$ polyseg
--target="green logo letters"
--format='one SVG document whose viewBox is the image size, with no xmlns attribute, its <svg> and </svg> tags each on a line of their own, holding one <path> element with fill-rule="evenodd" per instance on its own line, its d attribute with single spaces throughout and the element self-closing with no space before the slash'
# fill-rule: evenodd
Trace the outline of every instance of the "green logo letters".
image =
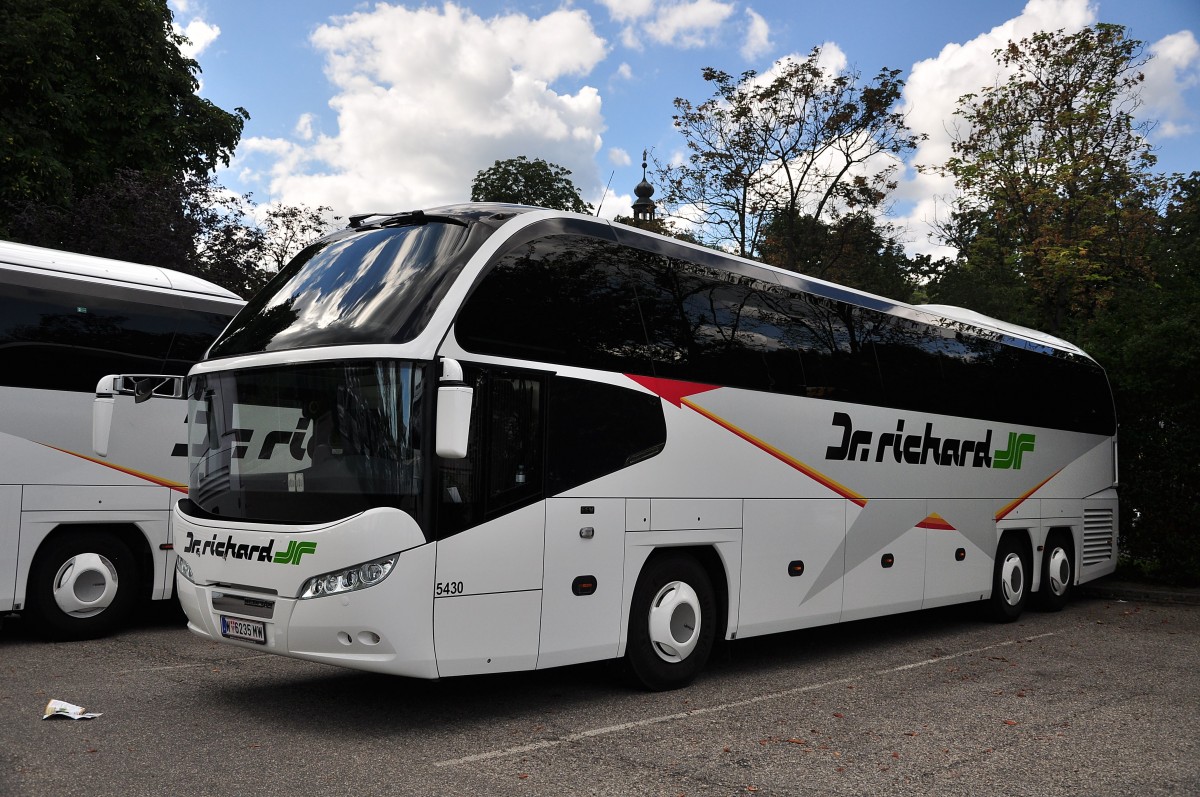
<svg viewBox="0 0 1200 797">
<path fill-rule="evenodd" d="M 284 551 L 277 552 L 274 557 L 273 562 L 279 564 L 289 564 L 298 565 L 302 556 L 307 553 L 314 553 L 317 546 L 317 542 L 298 542 L 292 539 Z"/>
<path fill-rule="evenodd" d="M 1010 432 L 1007 448 L 1001 451 L 996 451 L 993 460 L 993 467 L 1000 469 L 1020 469 L 1024 452 L 1033 452 L 1035 445 L 1035 434 Z"/>
</svg>

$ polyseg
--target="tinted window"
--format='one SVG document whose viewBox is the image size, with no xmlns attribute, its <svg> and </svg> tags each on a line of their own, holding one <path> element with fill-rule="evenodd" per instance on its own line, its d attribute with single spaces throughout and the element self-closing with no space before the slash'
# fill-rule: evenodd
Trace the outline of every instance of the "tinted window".
<svg viewBox="0 0 1200 797">
<path fill-rule="evenodd" d="M 309 246 L 253 298 L 211 350 L 212 357 L 322 345 L 399 342 L 412 339 L 422 331 L 471 251 L 491 229 L 476 223 L 470 228 L 441 221 L 417 225 L 349 231 Z"/>
<path fill-rule="evenodd" d="M 731 262 L 729 270 L 718 267 L 711 252 L 689 259 L 667 253 L 670 248 L 653 239 L 656 251 L 623 246 L 595 237 L 555 234 L 521 244 L 500 257 L 467 301 L 455 325 L 460 344 L 475 352 L 636 374 L 1006 422 L 1109 434 L 1115 429 L 1110 392 L 1101 369 L 1086 358 L 1001 342 L 998 336 L 977 329 L 971 334 L 769 281 L 770 271 L 756 278 L 745 264 Z"/>
<path fill-rule="evenodd" d="M 0 285 L 0 384 L 23 387 L 92 392 L 101 376 L 113 373 L 165 373 L 166 361 L 174 339 L 179 309 L 147 303 L 11 284 Z M 177 372 L 184 373 L 194 360 L 195 344 L 179 356 L 187 361 Z M 212 331 L 202 343 L 206 346 L 216 332 Z"/>
<path fill-rule="evenodd" d="M 230 315 L 192 310 L 175 310 L 176 330 L 171 344 L 165 369 L 167 373 L 186 374 L 192 364 L 202 359 L 209 346 L 230 321 Z"/>
<path fill-rule="evenodd" d="M 662 450 L 666 441 L 666 429 L 661 400 L 656 396 L 605 384 L 557 377 L 552 380 L 549 399 L 546 490 L 549 495 L 554 495 L 614 472 L 654 456 Z"/>
<path fill-rule="evenodd" d="M 351 361 L 241 370 L 194 375 L 189 381 L 189 511 L 200 515 L 271 522 L 310 523 L 336 520 L 374 507 L 393 506 L 420 518 L 423 467 L 421 423 L 424 388 L 424 367 L 406 361 Z"/>
<path fill-rule="evenodd" d="M 620 249 L 605 241 L 592 237 L 555 235 L 517 246 L 499 259 L 470 296 L 455 326 L 458 339 L 471 350 L 542 361 L 575 364 L 603 370 L 631 369 L 644 374 L 650 366 L 645 334 L 635 297 L 633 277 Z"/>
</svg>

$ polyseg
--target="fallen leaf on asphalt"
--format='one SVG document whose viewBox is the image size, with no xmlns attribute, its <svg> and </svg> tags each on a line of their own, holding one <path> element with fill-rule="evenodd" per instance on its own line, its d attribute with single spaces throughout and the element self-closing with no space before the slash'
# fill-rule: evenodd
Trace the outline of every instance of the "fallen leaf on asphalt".
<svg viewBox="0 0 1200 797">
<path fill-rule="evenodd" d="M 1004 720 L 1004 724 L 1011 726 L 1014 726 L 1019 724 L 1017 721 L 1013 720 Z"/>
</svg>

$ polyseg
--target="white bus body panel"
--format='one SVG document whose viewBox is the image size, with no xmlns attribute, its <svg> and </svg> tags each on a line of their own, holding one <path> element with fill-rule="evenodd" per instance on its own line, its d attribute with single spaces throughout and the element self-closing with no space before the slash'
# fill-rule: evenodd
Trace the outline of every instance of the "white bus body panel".
<svg viewBox="0 0 1200 797">
<path fill-rule="evenodd" d="M 432 637 L 434 546 L 426 543 L 414 521 L 399 509 L 377 508 L 334 523 L 307 526 L 257 524 L 252 532 L 183 515 L 176 507 L 173 516 L 178 541 L 177 552 L 192 570 L 192 580 L 178 576 L 178 594 L 192 632 L 212 639 L 319 662 L 425 678 L 437 677 Z M 311 577 L 399 552 L 394 570 L 382 582 L 370 588 L 315 599 L 297 600 L 304 583 Z M 221 615 L 264 622 L 266 637 L 264 645 L 221 638 Z M 291 561 L 281 561 L 289 550 L 297 550 L 300 543 L 311 543 L 311 550 Z"/>
<path fill-rule="evenodd" d="M 175 446 L 184 443 L 186 410 L 182 403 L 166 401 L 150 403 L 132 412 L 132 399 L 122 397 L 120 419 L 114 429 L 109 456 L 101 460 L 85 447 L 91 436 L 91 395 L 71 392 L 0 387 L 0 446 L 5 454 L 0 460 L 0 563 L 5 563 L 0 579 L 0 611 L 23 609 L 29 569 L 42 541 L 61 525 L 134 525 L 142 532 L 152 553 L 151 599 L 162 599 L 172 596 L 173 551 L 162 549 L 170 542 L 169 521 L 171 503 L 186 493 L 184 486 L 162 476 L 184 477 L 185 459 L 171 456 Z"/>
<path fill-rule="evenodd" d="M 434 635 L 439 674 L 457 675 L 532 669 L 536 666 L 541 607 L 542 569 L 546 515 L 545 503 L 537 503 L 438 542 L 434 593 L 440 585 L 448 585 L 434 601 Z"/>
</svg>

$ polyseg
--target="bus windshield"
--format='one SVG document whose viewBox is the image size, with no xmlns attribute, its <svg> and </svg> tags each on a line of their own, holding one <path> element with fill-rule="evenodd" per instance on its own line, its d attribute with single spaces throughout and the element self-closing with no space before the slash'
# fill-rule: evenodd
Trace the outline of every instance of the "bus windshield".
<svg viewBox="0 0 1200 797">
<path fill-rule="evenodd" d="M 302 523 L 329 522 L 378 506 L 394 506 L 417 517 L 421 490 L 421 408 L 424 368 L 416 363 L 385 360 L 353 360 L 334 363 L 321 363 L 199 374 L 190 379 L 189 500 L 192 511 L 227 519 Z"/>
<path fill-rule="evenodd" d="M 412 340 L 425 328 L 430 316 L 474 247 L 464 248 L 470 235 L 466 225 L 431 221 L 425 224 L 347 231 L 307 247 L 247 304 L 209 351 L 210 358 L 318 346 L 363 343 L 398 343 Z M 486 226 L 475 225 L 486 233 Z"/>
</svg>

